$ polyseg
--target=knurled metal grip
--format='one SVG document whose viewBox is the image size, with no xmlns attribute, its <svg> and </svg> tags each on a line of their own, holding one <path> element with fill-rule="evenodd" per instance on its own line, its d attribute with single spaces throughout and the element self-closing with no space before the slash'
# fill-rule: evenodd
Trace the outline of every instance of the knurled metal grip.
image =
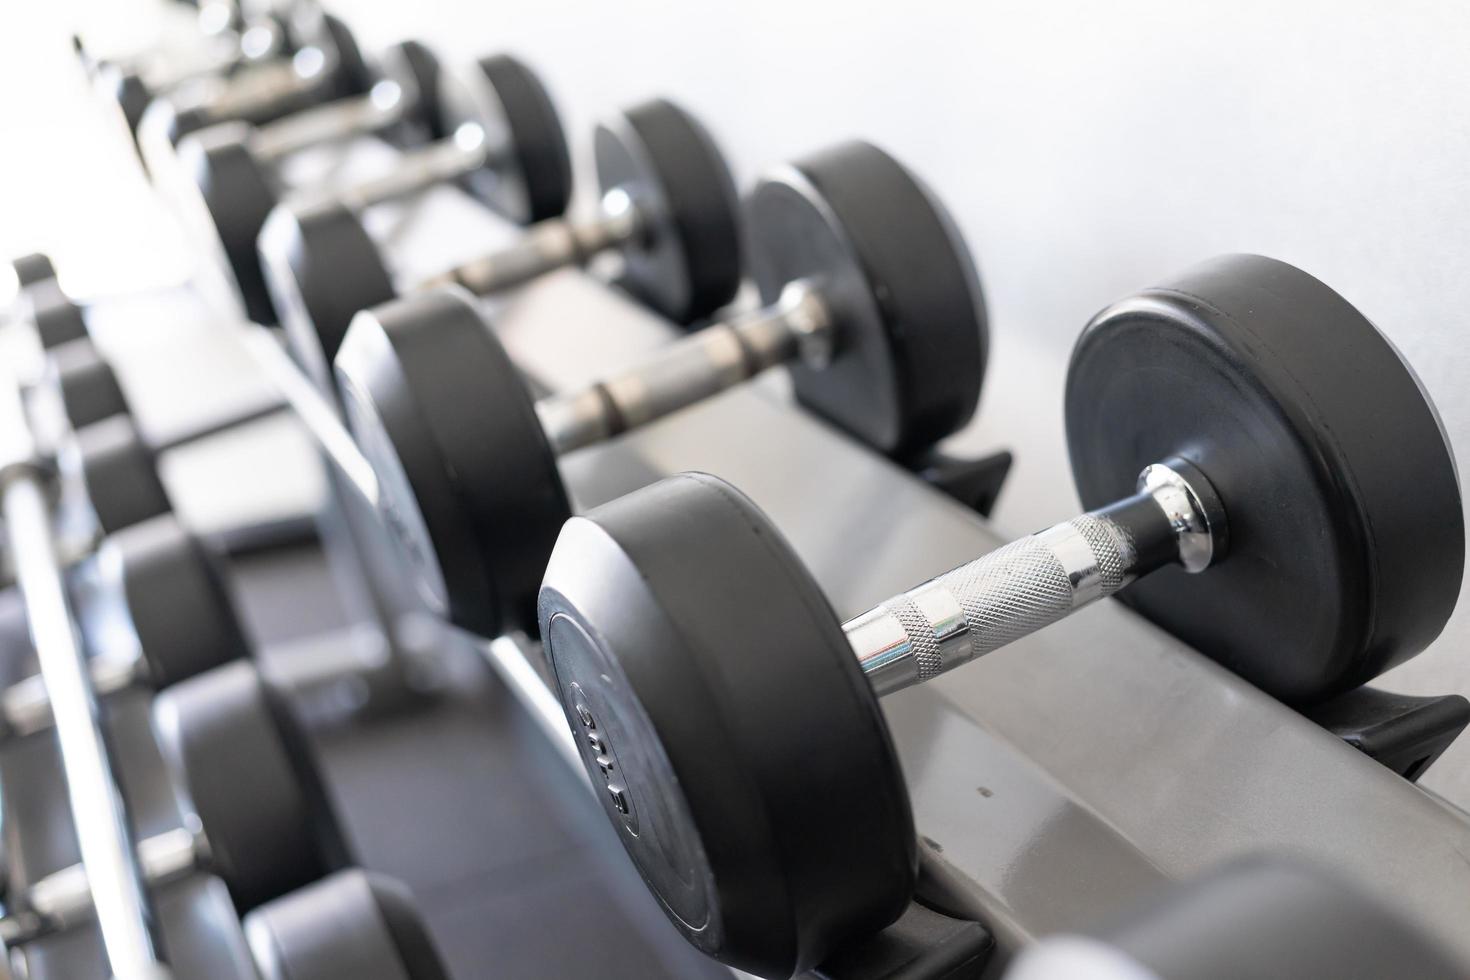
<svg viewBox="0 0 1470 980">
<path fill-rule="evenodd" d="M 651 422 L 727 390 L 758 373 L 799 355 L 814 316 L 809 309 L 817 300 L 806 301 L 803 294 L 792 299 L 795 305 L 780 304 L 733 320 L 712 324 L 663 348 L 639 366 L 580 390 L 541 399 L 535 408 L 549 442 L 558 454 L 584 447 Z"/>
<path fill-rule="evenodd" d="M 425 281 L 421 289 L 457 283 L 476 295 L 487 296 L 524 284 L 557 269 L 584 265 L 604 251 L 635 240 L 643 235 L 646 223 L 628 194 L 616 187 L 604 196 L 600 215 L 594 220 L 578 223 L 557 219 L 545 220 L 527 230 L 517 243 L 507 248 L 472 260 Z"/>
<path fill-rule="evenodd" d="M 882 603 L 844 626 L 864 669 L 880 694 L 920 683 L 1049 625 L 1083 606 L 1114 593 L 1131 581 L 1136 552 L 1130 531 L 1106 517 L 1088 513 L 1005 546 Z"/>
<path fill-rule="evenodd" d="M 842 626 L 861 666 L 880 695 L 920 683 L 1036 631 L 1099 599 L 1112 595 L 1139 576 L 1171 563 L 1191 573 L 1202 571 L 1223 556 L 1229 533 L 1223 507 L 1207 478 L 1190 461 L 1176 457 L 1145 467 L 1133 496 L 1009 544 L 882 603 Z"/>
</svg>

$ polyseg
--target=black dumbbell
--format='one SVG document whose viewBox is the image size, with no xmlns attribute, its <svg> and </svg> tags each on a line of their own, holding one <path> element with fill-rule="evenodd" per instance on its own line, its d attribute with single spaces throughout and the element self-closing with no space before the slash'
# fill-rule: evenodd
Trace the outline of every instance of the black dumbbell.
<svg viewBox="0 0 1470 980">
<path fill-rule="evenodd" d="M 336 361 L 347 422 L 378 476 L 378 508 L 429 602 L 457 624 L 486 635 L 533 626 L 535 590 L 555 535 L 572 512 L 556 466 L 556 455 L 617 435 L 722 391 L 772 365 L 790 364 L 798 400 L 849 433 L 885 453 L 903 457 L 957 430 L 973 417 L 987 352 L 987 327 L 978 280 L 967 249 L 942 207 L 906 168 L 868 143 L 847 143 L 801 161 L 757 185 L 747 209 L 756 278 L 768 307 L 746 317 L 712 325 L 667 347 L 641 367 L 576 392 L 533 401 L 473 299 L 456 289 L 426 292 L 361 314 L 354 320 Z"/>
<path fill-rule="evenodd" d="M 729 168 L 707 129 L 683 109 L 663 99 L 638 104 L 597 129 L 594 142 L 601 199 L 599 214 L 590 221 L 544 220 L 529 229 L 520 244 L 458 266 L 407 291 L 453 282 L 480 296 L 488 296 L 564 266 L 581 265 L 615 251 L 622 259 L 621 285 L 663 315 L 684 324 L 701 320 L 732 300 L 742 278 L 739 204 Z M 400 293 L 384 257 L 351 207 L 328 205 L 278 211 L 262 244 L 267 279 L 275 295 L 285 298 L 283 318 L 298 350 L 320 351 L 303 358 L 323 378 L 354 314 L 391 300 Z"/>
<path fill-rule="evenodd" d="M 568 521 L 555 546 L 540 595 L 538 626 L 582 758 L 629 853 L 686 938 L 710 954 L 760 975 L 784 976 L 817 963 L 842 942 L 892 921 L 904 907 L 916 873 L 915 833 L 903 776 L 876 697 L 932 678 L 1114 593 L 1186 642 L 1277 697 L 1300 703 L 1354 687 L 1420 651 L 1438 635 L 1454 606 L 1462 577 L 1465 541 L 1460 491 L 1445 432 L 1411 369 L 1367 319 L 1323 283 L 1288 265 L 1256 256 L 1228 256 L 1203 265 L 1098 313 L 1074 347 L 1066 387 L 1066 421 L 1074 478 L 1089 513 L 999 549 L 841 623 L 783 537 L 752 502 L 714 476 L 682 474 Z"/>
<path fill-rule="evenodd" d="M 223 124 L 200 138 L 202 146 L 181 150 L 188 160 L 184 172 L 202 203 L 212 235 L 218 239 L 246 304 L 246 313 L 259 322 L 274 323 L 255 245 L 269 212 L 288 189 L 276 169 L 281 161 L 302 149 L 376 133 L 407 147 L 448 137 L 439 94 L 440 63 L 424 45 L 410 40 L 389 47 L 377 61 L 375 74 L 379 79 L 367 93 L 337 100 L 257 126 L 242 121 Z"/>
<path fill-rule="evenodd" d="M 223 76 L 198 78 L 150 101 L 135 129 L 139 150 L 151 175 L 167 180 L 174 151 L 184 137 L 218 123 L 241 121 L 261 124 L 328 101 L 366 93 L 376 80 L 350 29 L 338 18 L 324 12 L 314 3 L 297 4 L 285 25 L 285 56 L 264 60 Z"/>
<path fill-rule="evenodd" d="M 4 264 L 0 269 L 4 274 L 3 288 L 0 293 L 8 302 L 13 303 L 19 300 L 32 285 L 57 279 L 57 272 L 49 256 L 41 253 L 30 253 L 16 258 Z"/>
<path fill-rule="evenodd" d="M 203 543 L 184 529 L 172 515 L 163 514 L 108 536 L 95 553 L 80 561 L 66 573 L 81 633 L 90 651 L 93 688 L 102 697 L 137 688 L 159 689 L 248 654 L 249 644 L 220 567 Z M 0 692 L 0 741 L 28 736 L 51 728 L 50 700 L 44 683 L 38 674 Z M 23 619 L 24 607 L 5 610 Z"/>
<path fill-rule="evenodd" d="M 115 109 L 135 146 L 139 121 L 154 99 L 190 82 L 207 77 L 223 77 L 291 55 L 296 48 L 288 19 L 270 11 L 263 16 L 246 16 L 236 4 L 217 2 L 201 5 L 198 14 L 199 35 L 194 40 L 195 51 L 184 53 L 182 58 L 169 57 L 177 52 L 148 51 L 132 57 L 94 57 L 79 36 L 73 35 L 73 49 L 96 90 Z M 175 66 L 172 61 L 183 61 L 182 67 Z"/>
<path fill-rule="evenodd" d="M 1399 912 L 1372 895 L 1321 868 L 1296 861 L 1258 856 L 1235 860 L 1197 880 L 1170 885 L 1146 904 L 1105 928 L 1047 938 L 1024 950 L 1005 974 L 1005 980 L 1123 980 L 1145 978 L 1152 980 L 1298 980 L 1309 977 L 1413 977 L 1419 980 L 1452 980 L 1466 976 L 1467 968 Z"/>
<path fill-rule="evenodd" d="M 403 884 L 380 873 L 353 869 L 337 872 L 250 912 L 243 922 L 245 937 L 263 980 L 448 980 L 448 973 L 411 894 Z"/>
<path fill-rule="evenodd" d="M 388 174 L 353 185 L 298 189 L 295 196 L 322 206 L 343 206 L 352 211 L 411 195 L 440 183 L 457 182 L 502 215 L 524 224 L 561 214 L 570 199 L 572 179 L 569 153 L 560 121 L 547 89 L 529 68 L 513 57 L 501 55 L 480 59 L 467 74 L 442 73 L 419 57 L 414 64 L 419 89 L 432 86 L 433 106 L 426 106 L 421 116 L 440 137 L 400 156 Z M 203 230 L 217 240 L 248 315 L 256 322 L 272 324 L 285 315 L 266 286 L 256 242 L 283 188 L 263 162 L 276 154 L 253 148 L 250 130 L 238 124 L 204 130 L 179 145 L 179 163 L 188 184 L 184 191 L 201 202 L 207 219 Z M 303 143 L 330 128 L 333 137 L 351 135 L 354 128 L 371 131 L 375 125 L 344 126 L 335 105 L 303 119 L 287 118 L 272 125 L 282 144 Z M 348 111 L 362 102 L 345 104 Z"/>
<path fill-rule="evenodd" d="M 306 737 L 278 690 L 261 678 L 253 665 L 242 661 L 213 669 L 160 693 L 154 704 L 155 730 L 187 816 L 184 827 L 139 841 L 137 848 L 145 882 L 154 888 L 201 870 L 218 876 L 227 885 L 236 908 L 248 914 L 243 928 L 264 977 L 341 977 L 338 967 L 348 962 L 365 968 L 349 975 L 396 980 L 442 980 L 444 971 L 404 889 L 353 869 L 351 855 Z M 65 929 L 86 918 L 92 900 L 84 876 L 65 868 L 11 897 L 0 923 L 0 941 L 11 950 Z"/>
</svg>

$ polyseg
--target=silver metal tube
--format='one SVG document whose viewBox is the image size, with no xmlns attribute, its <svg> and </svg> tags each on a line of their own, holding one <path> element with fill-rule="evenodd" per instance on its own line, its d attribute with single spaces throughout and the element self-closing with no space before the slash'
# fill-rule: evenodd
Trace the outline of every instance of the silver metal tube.
<svg viewBox="0 0 1470 980">
<path fill-rule="evenodd" d="M 401 121 L 405 115 L 408 99 L 402 87 L 393 81 L 378 82 L 367 95 L 338 100 L 293 114 L 281 120 L 257 128 L 252 138 L 252 148 L 257 157 L 266 162 L 274 162 L 301 150 L 383 130 Z"/>
<path fill-rule="evenodd" d="M 591 221 L 575 222 L 562 219 L 545 220 L 529 228 L 516 244 L 457 266 L 421 284 L 420 288 L 457 284 L 480 296 L 488 296 L 529 282 L 558 269 L 585 265 L 603 252 L 632 241 L 644 234 L 645 224 L 628 194 L 618 188 L 605 195 L 599 215 Z"/>
<path fill-rule="evenodd" d="M 200 105 L 211 119 L 218 121 L 249 117 L 287 99 L 303 95 L 321 83 L 320 66 L 312 61 L 308 52 L 299 52 L 296 58 L 271 61 L 252 66 L 224 80 L 209 79 L 210 85 L 203 95 Z M 311 70 L 303 73 L 301 65 L 307 65 Z"/>
<path fill-rule="evenodd" d="M 1138 576 L 1173 561 L 1191 571 L 1204 570 L 1216 554 L 1210 543 L 1224 539 L 1223 514 L 1211 515 L 1201 500 L 1215 499 L 1199 471 L 1189 470 L 1189 482 L 1165 463 L 1145 469 L 1139 494 L 1108 508 L 1085 514 L 1004 546 L 877 605 L 842 626 L 862 668 L 880 696 L 925 681 L 1030 634 L 1122 589 Z M 1123 513 L 1149 512 L 1153 520 L 1124 522 Z"/>
<path fill-rule="evenodd" d="M 101 714 L 64 585 L 60 564 L 51 537 L 52 509 L 25 418 L 18 387 L 11 382 L 0 396 L 0 438 L 3 442 L 0 507 L 33 642 L 51 702 L 76 835 L 106 952 L 114 975 L 122 980 L 167 976 L 160 966 L 154 920 L 132 836 L 123 795 L 103 730 Z"/>
<path fill-rule="evenodd" d="M 26 737 L 51 728 L 54 722 L 50 696 L 43 675 L 34 675 L 6 688 L 0 697 L 0 738 L 15 738 Z M 99 698 L 105 698 L 148 682 L 147 662 L 140 658 L 118 659 L 91 659 L 88 668 L 94 693 Z"/>
<path fill-rule="evenodd" d="M 18 902 L 19 910 L 0 918 L 0 942 L 6 947 L 12 947 L 72 928 L 93 919 L 96 912 L 86 870 L 82 865 L 72 865 L 39 879 L 26 889 Z M 200 867 L 203 841 L 187 828 L 177 828 L 139 841 L 137 851 L 146 881 L 153 887 L 163 886 L 186 877 Z"/>
<path fill-rule="evenodd" d="M 535 408 L 551 445 L 559 454 L 590 445 L 665 416 L 728 389 L 762 371 L 801 355 L 807 325 L 820 322 L 823 332 L 831 328 L 818 293 L 804 284 L 794 284 L 776 305 L 742 318 L 711 325 L 666 347 L 641 366 L 578 391 L 543 398 Z"/>
<path fill-rule="evenodd" d="M 489 156 L 483 133 L 474 125 L 467 125 L 451 137 L 402 155 L 390 173 L 359 183 L 340 191 L 329 191 L 332 198 L 348 208 L 359 210 L 375 205 L 408 197 L 441 183 L 464 176 L 487 164 Z"/>
</svg>

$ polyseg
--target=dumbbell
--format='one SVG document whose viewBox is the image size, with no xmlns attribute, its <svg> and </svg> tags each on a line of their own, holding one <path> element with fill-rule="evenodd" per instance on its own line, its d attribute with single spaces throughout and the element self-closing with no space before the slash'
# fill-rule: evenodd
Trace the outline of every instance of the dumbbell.
<svg viewBox="0 0 1470 980">
<path fill-rule="evenodd" d="M 136 136 L 146 167 L 156 177 L 169 172 L 168 161 L 183 137 L 218 123 L 242 120 L 259 124 L 332 100 L 368 92 L 376 80 L 350 29 L 338 18 L 323 11 L 316 3 L 295 4 L 285 25 L 284 57 L 269 58 L 226 75 L 198 77 L 149 102 L 137 125 Z"/>
<path fill-rule="evenodd" d="M 19 301 L 31 286 L 57 278 L 57 272 L 49 256 L 41 253 L 31 253 L 11 260 L 0 267 L 3 278 L 0 283 L 4 288 L 0 290 L 0 296 L 5 297 L 10 304 Z"/>
<path fill-rule="evenodd" d="M 845 143 L 781 170 L 757 185 L 746 207 L 755 276 L 768 307 L 748 316 L 714 324 L 671 344 L 640 367 L 584 389 L 534 402 L 474 301 L 461 289 L 429 291 L 357 315 L 335 362 L 347 423 L 377 475 L 378 511 L 429 604 L 459 625 L 487 636 L 534 625 L 535 591 L 556 533 L 572 512 L 555 463 L 558 455 L 612 437 L 718 393 L 775 364 L 789 364 L 799 401 L 855 437 L 887 454 L 903 457 L 957 430 L 971 418 L 978 399 L 988 345 L 983 298 L 968 251 L 942 207 L 908 170 L 886 153 L 866 143 Z"/>
<path fill-rule="evenodd" d="M 132 58 L 95 58 L 78 35 L 73 37 L 74 52 L 98 92 L 116 109 L 136 148 L 138 122 L 155 98 L 195 79 L 211 76 L 223 77 L 291 54 L 295 49 L 287 18 L 273 13 L 258 17 L 248 17 L 233 3 L 213 2 L 199 5 L 197 49 L 184 58 L 183 68 L 162 64 L 161 52 L 154 51 Z"/>
<path fill-rule="evenodd" d="M 1046 938 L 1023 951 L 1005 974 L 1006 980 L 1296 980 L 1309 977 L 1413 977 L 1419 980 L 1452 980 L 1466 975 L 1466 964 L 1457 962 L 1435 941 L 1379 899 L 1317 867 L 1292 860 L 1259 856 L 1233 861 L 1196 880 L 1173 884 L 1145 905 L 1104 929 Z"/>
<path fill-rule="evenodd" d="M 1454 607 L 1463 571 L 1465 539 L 1460 493 L 1450 447 L 1430 400 L 1393 346 L 1345 299 L 1303 271 L 1260 256 L 1221 257 L 1103 310 L 1090 322 L 1072 352 L 1064 409 L 1074 480 L 1088 513 L 999 549 L 841 622 L 777 529 L 749 499 L 711 475 L 677 475 L 568 521 L 552 552 L 539 598 L 539 628 L 582 759 L 629 854 L 684 936 L 707 953 L 760 975 L 784 976 L 814 965 L 844 941 L 888 924 L 901 912 L 915 879 L 915 830 L 902 775 L 877 697 L 932 678 L 1116 593 L 1134 609 L 1275 697 L 1302 703 L 1351 688 L 1419 652 L 1437 636 Z"/>
<path fill-rule="evenodd" d="M 308 148 L 370 134 L 392 137 L 401 145 L 410 146 L 448 137 L 438 93 L 440 65 L 426 46 L 412 40 L 391 46 L 378 60 L 375 75 L 379 79 L 368 92 L 304 110 L 258 127 L 243 121 L 219 124 L 223 128 L 203 138 L 204 146 L 191 152 L 186 174 L 223 249 L 233 275 L 247 301 L 247 312 L 259 322 L 274 322 L 260 270 L 255 243 L 268 214 L 286 190 L 276 166 L 291 155 Z"/>
<path fill-rule="evenodd" d="M 155 888 L 201 870 L 216 875 L 226 883 L 236 907 L 246 915 L 244 932 L 263 978 L 359 976 L 385 980 L 441 980 L 444 970 L 405 890 L 356 870 L 306 738 L 280 694 L 251 664 L 242 661 L 216 668 L 161 692 L 153 706 L 155 729 L 187 819 L 184 827 L 142 840 L 137 848 L 146 884 Z M 9 913 L 0 918 L 0 938 L 10 950 L 69 928 L 91 914 L 91 894 L 79 867 L 58 871 L 11 898 Z M 352 964 L 359 972 L 340 973 L 344 964 Z"/>
<path fill-rule="evenodd" d="M 96 551 L 67 572 L 79 626 L 92 652 L 91 671 L 94 690 L 103 697 L 136 688 L 159 689 L 248 654 L 249 646 L 242 623 L 216 561 L 199 539 L 187 532 L 172 514 L 162 514 L 107 537 Z M 41 677 L 37 674 L 0 692 L 0 741 L 28 736 L 51 728 L 50 698 Z M 24 609 L 17 606 L 15 613 L 24 617 Z"/>
<path fill-rule="evenodd" d="M 663 99 L 634 106 L 597 129 L 594 142 L 601 197 L 598 216 L 582 223 L 553 218 L 534 224 L 516 245 L 460 265 L 411 288 L 409 292 L 453 282 L 480 296 L 489 296 L 565 266 L 588 264 L 600 256 L 616 252 L 622 259 L 621 285 L 661 314 L 684 324 L 700 320 L 732 301 L 742 277 L 739 204 L 727 164 L 707 129 L 682 108 Z M 352 208 L 331 204 L 304 209 L 282 209 L 273 216 L 261 246 L 267 280 L 276 296 L 285 297 L 283 316 L 289 332 L 306 334 L 295 346 L 321 352 L 306 359 L 324 377 L 354 313 L 385 303 L 399 294 L 382 253 Z"/>
<path fill-rule="evenodd" d="M 417 47 L 398 90 L 413 85 L 427 101 L 414 110 L 428 133 L 439 137 L 401 156 L 388 174 L 344 187 L 301 188 L 296 197 L 330 207 L 332 202 L 357 210 L 411 195 L 438 184 L 456 181 L 503 216 L 523 224 L 561 214 L 570 199 L 572 178 L 569 154 L 560 121 L 547 90 L 527 66 L 506 54 L 483 58 L 465 75 L 441 74 L 424 49 Z M 383 121 L 408 107 L 380 112 L 369 97 L 324 107 L 305 116 L 284 119 L 254 134 L 242 124 L 208 128 L 179 144 L 179 164 L 185 176 L 184 194 L 196 201 L 202 231 L 216 240 L 251 320 L 273 325 L 283 313 L 271 300 L 257 251 L 257 238 L 283 190 L 269 165 L 288 153 L 323 139 L 334 140 L 379 130 Z"/>
</svg>

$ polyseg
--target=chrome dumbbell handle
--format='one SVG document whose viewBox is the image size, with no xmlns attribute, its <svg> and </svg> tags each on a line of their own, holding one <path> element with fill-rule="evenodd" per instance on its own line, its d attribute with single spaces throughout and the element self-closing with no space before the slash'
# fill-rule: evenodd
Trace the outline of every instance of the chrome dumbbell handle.
<svg viewBox="0 0 1470 980">
<path fill-rule="evenodd" d="M 160 962 L 154 929 L 155 922 L 132 839 L 124 798 L 102 728 L 101 714 L 63 580 L 62 569 L 52 538 L 53 509 L 47 475 L 29 430 L 18 385 L 13 378 L 0 379 L 0 508 L 32 639 L 51 704 L 77 840 L 109 963 L 119 980 L 155 979 L 170 975 Z"/>
<path fill-rule="evenodd" d="M 319 57 L 314 61 L 305 50 L 295 58 L 269 61 L 254 65 L 226 79 L 212 77 L 195 79 L 195 85 L 182 95 L 181 102 L 190 108 L 204 112 L 211 121 L 223 121 L 251 117 L 286 100 L 305 95 L 321 84 L 325 59 Z"/>
<path fill-rule="evenodd" d="M 326 188 L 310 189 L 293 195 L 291 203 L 298 206 L 315 200 L 323 196 L 352 210 L 357 210 L 408 197 L 437 185 L 468 175 L 491 162 L 492 151 L 481 128 L 473 123 L 462 126 L 450 137 L 401 155 L 391 172 L 379 177 L 360 182 L 344 189 Z"/>
<path fill-rule="evenodd" d="M 880 604 L 843 625 L 862 668 L 880 695 L 921 683 L 1030 634 L 1116 592 L 1141 575 L 1173 562 L 1192 572 L 1207 568 L 1223 551 L 1224 517 L 1213 491 L 1199 471 L 1181 459 L 1149 466 L 1140 477 L 1138 494 L 1108 507 L 1080 516 L 1004 546 Z"/>
<path fill-rule="evenodd" d="M 307 109 L 256 129 L 252 137 L 252 148 L 259 160 L 274 163 L 291 154 L 310 147 L 381 131 L 402 121 L 414 96 L 395 81 L 379 81 L 366 95 L 340 99 L 318 107 Z"/>
<path fill-rule="evenodd" d="M 602 252 L 635 240 L 645 234 L 646 224 L 628 192 L 618 188 L 603 196 L 599 215 L 591 221 L 577 222 L 561 219 L 545 220 L 528 229 L 516 244 L 457 266 L 420 284 L 423 289 L 455 284 L 481 296 L 488 296 L 526 283 L 558 269 L 584 265 Z"/>
<path fill-rule="evenodd" d="M 770 367 L 802 356 L 819 361 L 830 347 L 834 325 L 818 290 L 801 281 L 790 284 L 775 305 L 745 317 L 712 325 L 666 347 L 638 367 L 585 388 L 540 400 L 535 407 L 549 442 L 559 454 L 590 445 L 665 416 L 732 387 Z"/>
<path fill-rule="evenodd" d="M 43 877 L 28 887 L 9 913 L 0 918 L 0 946 L 10 948 L 70 929 L 95 917 L 97 910 L 84 865 L 73 865 Z M 137 850 L 143 876 L 149 885 L 156 888 L 184 878 L 201 866 L 204 853 L 204 840 L 185 828 L 177 828 L 140 841 Z M 163 976 L 156 972 L 145 976 Z"/>
<path fill-rule="evenodd" d="M 5 689 L 0 695 L 0 741 L 29 736 L 51 728 L 55 720 L 44 675 L 33 675 Z M 92 659 L 88 668 L 94 693 L 100 700 L 149 682 L 147 662 L 143 658 L 113 659 Z"/>
</svg>

